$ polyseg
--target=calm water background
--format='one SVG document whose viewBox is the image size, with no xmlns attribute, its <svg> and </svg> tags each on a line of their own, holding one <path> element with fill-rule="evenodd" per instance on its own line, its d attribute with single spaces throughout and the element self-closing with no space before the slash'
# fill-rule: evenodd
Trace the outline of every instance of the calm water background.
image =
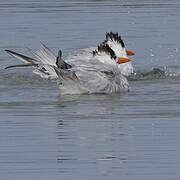
<svg viewBox="0 0 180 180">
<path fill-rule="evenodd" d="M 47 180 L 68 179 L 77 180 L 81 179 L 114 180 L 180 180 L 180 175 L 180 54 L 180 0 L 168 0 L 149 1 L 125 0 L 74 1 L 42 0 L 0 0 L 0 7 L 0 129 L 0 179 L 29 179 Z M 136 72 L 150 72 L 145 78 L 134 76 L 130 82 L 131 91 L 125 94 L 103 95 L 88 95 L 59 97 L 59 91 L 55 82 L 45 81 L 32 74 L 30 69 L 3 70 L 5 66 L 19 63 L 3 51 L 8 48 L 24 53 L 26 45 L 37 50 L 42 42 L 46 44 L 56 53 L 60 47 L 66 56 L 75 50 L 98 45 L 103 39 L 106 31 L 118 31 L 122 36 L 128 48 L 136 51 L 136 56 L 133 61 Z M 151 72 L 151 68 L 160 68 L 166 72 L 166 77 Z"/>
</svg>

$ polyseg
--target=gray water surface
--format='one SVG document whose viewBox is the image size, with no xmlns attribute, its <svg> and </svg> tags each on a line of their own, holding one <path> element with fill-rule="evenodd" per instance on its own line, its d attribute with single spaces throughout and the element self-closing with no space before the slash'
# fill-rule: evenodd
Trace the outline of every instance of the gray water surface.
<svg viewBox="0 0 180 180">
<path fill-rule="evenodd" d="M 0 141 L 0 179 L 13 180 L 25 179 L 49 180 L 70 179 L 77 180 L 81 179 L 114 180 L 180 180 L 180 174 L 180 52 L 180 22 L 180 2 L 176 0 L 169 1 L 165 0 L 152 1 L 114 0 L 110 1 L 102 0 L 71 1 L 41 0 L 36 1 L 30 0 L 0 0 L 0 7 Z M 109 95 L 81 95 L 60 97 L 56 82 L 46 81 L 31 73 L 32 68 L 24 69 L 3 70 L 5 66 L 20 63 L 4 52 L 4 49 L 12 49 L 26 54 L 25 46 L 28 46 L 35 50 L 40 48 L 40 41 L 46 44 L 56 53 L 61 47 L 64 57 L 76 50 L 98 45 L 104 38 L 104 34 L 109 31 L 116 31 L 121 34 L 127 48 L 136 51 L 136 57 L 132 58 L 136 73 L 130 79 L 130 92 L 126 93 Z M 162 76 L 155 72 L 152 68 L 158 68 L 166 73 Z"/>
</svg>

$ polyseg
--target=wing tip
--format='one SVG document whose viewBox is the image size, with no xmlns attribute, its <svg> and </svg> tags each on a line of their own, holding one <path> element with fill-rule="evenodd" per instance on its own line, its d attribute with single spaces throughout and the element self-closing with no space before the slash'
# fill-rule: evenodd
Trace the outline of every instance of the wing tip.
<svg viewBox="0 0 180 180">
<path fill-rule="evenodd" d="M 9 53 L 11 52 L 11 50 L 6 49 L 3 51 L 7 51 L 5 52 Z"/>
</svg>

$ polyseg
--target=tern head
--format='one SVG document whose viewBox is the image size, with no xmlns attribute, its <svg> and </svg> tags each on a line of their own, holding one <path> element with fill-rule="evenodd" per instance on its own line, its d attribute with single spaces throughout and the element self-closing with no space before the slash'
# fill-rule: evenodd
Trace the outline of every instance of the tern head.
<svg viewBox="0 0 180 180">
<path fill-rule="evenodd" d="M 117 58 L 118 67 L 123 75 L 125 76 L 129 76 L 133 71 L 133 66 L 132 68 L 131 59 L 127 56 L 132 56 L 136 54 L 131 50 L 126 49 L 123 41 L 118 33 L 109 32 L 107 33 L 106 34 L 106 38 L 103 43 L 104 44 L 108 45 L 114 52 Z"/>
<path fill-rule="evenodd" d="M 104 44 L 108 44 L 109 46 L 115 53 L 118 57 L 125 57 L 135 55 L 135 53 L 131 50 L 127 50 L 125 47 L 125 45 L 122 39 L 121 40 L 121 36 L 117 33 L 110 32 L 106 33 L 106 39 L 104 40 Z"/>
<path fill-rule="evenodd" d="M 93 56 L 101 62 L 108 65 L 116 65 L 117 63 L 117 57 L 115 53 L 107 44 L 102 43 L 98 46 L 97 50 L 93 51 Z"/>
<path fill-rule="evenodd" d="M 125 64 L 123 65 L 128 64 L 123 61 L 129 62 L 129 60 L 128 59 L 123 57 L 122 59 L 117 57 L 114 51 L 110 48 L 108 44 L 105 44 L 103 43 L 98 46 L 97 50 L 93 51 L 93 56 L 99 61 L 109 66 L 116 67 L 118 67 L 118 68 L 120 71 L 122 75 L 127 76 L 131 74 L 133 72 L 129 72 L 129 68 L 130 70 L 132 66 L 132 64 L 130 68 L 129 65 L 125 66 L 122 66 L 123 64 Z M 120 66 L 121 65 L 121 67 L 118 66 Z"/>
</svg>

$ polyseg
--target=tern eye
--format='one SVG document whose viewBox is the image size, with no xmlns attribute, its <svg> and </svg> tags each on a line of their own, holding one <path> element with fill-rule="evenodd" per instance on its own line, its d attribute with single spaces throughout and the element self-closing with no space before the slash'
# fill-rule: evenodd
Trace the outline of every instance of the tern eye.
<svg viewBox="0 0 180 180">
<path fill-rule="evenodd" d="M 117 56 L 115 55 L 112 57 L 115 61 L 117 58 Z"/>
<path fill-rule="evenodd" d="M 47 71 L 43 66 L 42 69 L 43 71 Z"/>
</svg>

